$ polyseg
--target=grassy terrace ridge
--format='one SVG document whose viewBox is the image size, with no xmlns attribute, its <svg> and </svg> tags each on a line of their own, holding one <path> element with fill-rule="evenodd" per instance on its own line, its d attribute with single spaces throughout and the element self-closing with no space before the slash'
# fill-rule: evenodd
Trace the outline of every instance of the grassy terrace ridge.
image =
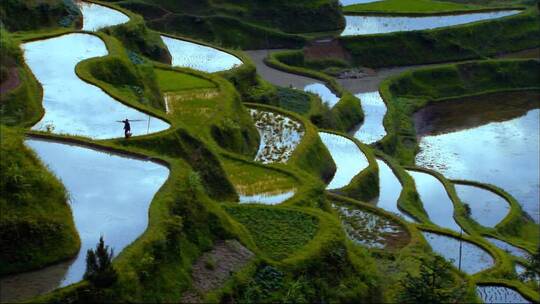
<svg viewBox="0 0 540 304">
<path fill-rule="evenodd" d="M 151 1 L 147 0 L 136 1 L 132 0 L 109 1 L 144 16 L 151 28 L 172 34 L 192 37 L 216 44 L 232 47 L 251 48 L 283 47 L 300 46 L 306 41 L 305 37 L 299 33 L 314 31 L 327 31 L 343 28 L 344 20 L 337 0 L 299 1 L 292 2 L 286 1 L 275 1 L 271 3 L 259 0 L 253 1 L 230 1 L 226 0 L 214 1 L 199 1 L 195 3 L 185 0 L 173 2 L 164 0 Z M 196 27 L 191 26 L 196 23 Z"/>
<path fill-rule="evenodd" d="M 9 257 L 32 258 L 38 263 L 15 264 L 12 272 L 43 266 L 76 254 L 78 242 L 62 186 L 22 143 L 24 135 L 82 146 L 159 163 L 170 170 L 169 178 L 155 195 L 148 210 L 148 227 L 139 238 L 123 250 L 113 262 L 119 276 L 118 281 L 106 288 L 97 288 L 85 280 L 31 300 L 36 303 L 111 302 L 178 302 L 192 286 L 192 266 L 204 253 L 213 249 L 215 241 L 235 239 L 257 255 L 243 269 L 231 275 L 224 285 L 200 297 L 206 302 L 312 302 L 347 303 L 396 301 L 405 273 L 417 274 L 421 264 L 433 260 L 433 254 L 420 231 L 431 231 L 459 238 L 457 233 L 434 225 L 427 216 L 412 179 L 405 171 L 411 163 L 417 148 L 411 114 L 427 104 L 460 97 L 499 91 L 532 89 L 540 91 L 539 60 L 493 60 L 451 64 L 408 72 L 385 81 L 380 88 L 388 110 L 384 123 L 388 134 L 381 143 L 367 146 L 342 133 L 363 120 L 359 100 L 338 86 L 332 77 L 313 68 L 328 71 L 322 62 L 294 65 L 286 59 L 303 60 L 301 52 L 293 51 L 283 58 L 269 58 L 268 62 L 281 69 L 321 79 L 342 97 L 333 110 L 318 109 L 320 101 L 308 94 L 299 95 L 311 104 L 306 108 L 273 100 L 272 94 L 288 94 L 261 80 L 253 64 L 240 50 L 225 50 L 241 59 L 244 64 L 231 70 L 209 74 L 185 68 L 170 67 L 160 51 L 152 52 L 160 33 L 147 29 L 142 17 L 124 9 L 143 10 L 159 16 L 161 10 L 182 6 L 186 11 L 170 24 L 192 25 L 187 35 L 225 45 L 280 43 L 300 42 L 299 36 L 268 28 L 282 21 L 264 19 L 285 7 L 316 9 L 311 18 L 319 19 L 319 8 L 338 1 L 327 0 L 287 2 L 280 0 L 275 8 L 263 0 L 230 2 L 225 0 L 161 2 L 121 0 L 111 3 L 97 2 L 125 12 L 132 20 L 126 24 L 93 33 L 105 42 L 110 55 L 85 60 L 76 66 L 76 73 L 83 80 L 99 87 L 118 101 L 167 121 L 171 126 L 169 130 L 128 139 L 99 140 L 27 130 L 42 116 L 40 87 L 17 51 L 19 43 L 75 32 L 72 28 L 59 28 L 13 33 L 2 30 L 2 60 L 7 53 L 24 82 L 2 97 L 2 116 L 0 120 L 1 190 L 14 195 L 0 198 L 0 208 L 11 215 L 0 220 L 2 243 L 22 242 L 27 239 L 12 240 L 7 233 L 19 227 L 13 221 L 25 220 L 40 236 L 62 234 L 54 240 L 42 237 L 39 247 L 29 241 L 19 246 L 2 246 Z M 468 234 L 464 238 L 488 251 L 495 260 L 494 267 L 470 276 L 455 270 L 445 287 L 466 286 L 460 302 L 477 302 L 475 284 L 493 284 L 513 288 L 532 301 L 540 300 L 535 284 L 520 282 L 514 272 L 515 259 L 485 240 L 483 236 L 495 237 L 531 252 L 537 249 L 538 225 L 526 220 L 517 201 L 502 189 L 469 181 L 451 181 L 432 171 L 424 170 L 441 180 L 454 205 L 454 217 Z M 332 200 L 348 204 L 395 222 L 405 230 L 410 238 L 402 248 L 391 250 L 366 249 L 349 241 L 331 205 Z M 264 165 L 253 161 L 258 146 L 259 136 L 247 111 L 249 107 L 282 114 L 299 121 L 306 132 L 288 163 Z M 333 174 L 336 165 L 318 135 L 318 131 L 329 132 L 352 139 L 367 157 L 369 166 L 352 179 L 350 184 L 337 192 L 361 201 L 325 191 L 325 183 Z M 503 196 L 511 206 L 510 214 L 494 228 L 484 228 L 467 216 L 454 188 L 454 182 L 474 184 Z M 376 157 L 388 164 L 403 186 L 397 205 L 420 223 L 410 223 L 367 202 L 377 196 L 379 185 Z M 295 188 L 295 195 L 279 206 L 237 205 L 238 193 L 254 194 Z M 258 21 L 248 14 L 261 8 L 267 9 Z M 164 95 L 178 97 L 169 103 L 170 111 L 165 112 Z M 195 28 L 191 16 L 198 16 L 203 26 Z M 331 61 L 326 63 L 349 68 L 349 63 Z M 158 16 L 148 21 L 154 26 L 160 22 Z M 272 32 L 273 38 L 265 40 L 264 33 Z M 255 29 L 247 29 L 255 21 L 260 23 Z M 520 17 L 533 16 L 530 9 Z M 518 36 L 527 32 L 517 27 Z M 41 208 L 35 208 L 37 197 Z M 32 193 L 44 187 L 40 194 Z M 291 28 L 302 24 L 290 23 Z"/>
<path fill-rule="evenodd" d="M 324 80 L 332 86 L 332 77 L 335 72 L 354 67 L 367 67 L 374 68 L 415 65 L 461 61 L 475 59 L 484 59 L 527 49 L 538 48 L 540 39 L 540 14 L 537 7 L 529 7 L 518 14 L 506 17 L 454 26 L 425 30 L 354 36 L 344 36 L 336 38 L 348 54 L 350 58 L 346 61 L 323 58 L 319 59 L 305 59 L 302 50 L 281 52 L 272 54 L 272 58 L 267 61 L 270 65 L 279 69 L 290 70 L 291 72 Z M 499 34 L 493 36 L 494 31 Z"/>
<path fill-rule="evenodd" d="M 368 15 L 372 14 L 381 15 L 407 15 L 405 16 L 439 15 L 481 12 L 498 10 L 522 8 L 524 7 L 515 3 L 503 4 L 501 3 L 488 5 L 481 3 L 476 4 L 472 3 L 467 4 L 459 2 L 428 0 L 386 0 L 369 3 L 348 5 L 343 8 L 344 13 L 353 15 L 355 14 Z"/>
</svg>

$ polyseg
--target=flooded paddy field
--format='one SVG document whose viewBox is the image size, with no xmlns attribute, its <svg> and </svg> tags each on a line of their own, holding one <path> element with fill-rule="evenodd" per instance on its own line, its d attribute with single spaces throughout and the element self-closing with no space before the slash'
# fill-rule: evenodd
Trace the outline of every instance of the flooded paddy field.
<svg viewBox="0 0 540 304">
<path fill-rule="evenodd" d="M 509 10 L 507 11 L 500 11 L 477 13 L 458 14 L 454 15 L 434 16 L 408 17 L 386 16 L 355 16 L 349 15 L 345 16 L 346 20 L 346 27 L 340 36 L 364 35 L 408 31 L 432 29 L 469 23 L 479 21 L 500 18 L 517 14 L 521 11 L 517 10 Z"/>
<path fill-rule="evenodd" d="M 8 296 L 12 294 L 29 297 L 60 287 L 66 286 L 82 280 L 86 265 L 85 259 L 87 250 L 95 247 L 101 235 L 116 255 L 145 231 L 148 223 L 148 208 L 155 194 L 168 178 L 169 170 L 163 166 L 152 162 L 104 152 L 80 146 L 57 143 L 44 140 L 30 139 L 25 142 L 63 183 L 68 192 L 75 225 L 81 240 L 81 247 L 78 255 L 72 261 L 58 264 L 37 271 L 15 275 L 8 278 L 6 282 L 2 281 L 2 293 Z"/>
<path fill-rule="evenodd" d="M 494 238 L 489 237 L 485 237 L 485 239 L 497 247 L 516 257 L 521 258 L 526 260 L 528 259 L 530 255 L 526 250 L 519 248 L 501 240 Z"/>
<path fill-rule="evenodd" d="M 448 261 L 452 263 L 456 268 L 460 267 L 459 255 L 460 247 L 461 245 L 461 270 L 470 275 L 485 270 L 494 266 L 494 259 L 488 252 L 476 245 L 470 242 L 441 234 L 423 231 L 422 233 L 434 252 L 444 257 Z"/>
<path fill-rule="evenodd" d="M 357 206 L 335 202 L 331 204 L 338 213 L 345 231 L 349 238 L 358 244 L 370 248 L 376 248 L 381 249 L 388 248 L 399 248 L 405 246 L 409 241 L 410 237 L 403 227 L 389 219 L 371 212 L 362 210 Z"/>
<path fill-rule="evenodd" d="M 454 206 L 443 184 L 435 177 L 429 174 L 422 172 L 408 170 L 407 173 L 413 178 L 418 192 L 424 208 L 432 222 L 438 226 L 460 232 L 460 227 L 454 219 Z"/>
<path fill-rule="evenodd" d="M 532 303 L 526 299 L 519 293 L 513 289 L 507 287 L 501 286 L 494 286 L 484 285 L 482 286 L 477 286 L 477 295 L 481 298 L 484 303 L 503 303 L 507 304 L 514 303 Z"/>
<path fill-rule="evenodd" d="M 168 49 L 172 57 L 172 65 L 175 66 L 191 68 L 197 70 L 210 73 L 218 72 L 228 70 L 243 64 L 241 60 L 235 56 L 223 51 L 217 49 L 192 42 L 161 35 L 161 37 Z"/>
<path fill-rule="evenodd" d="M 356 144 L 356 143 L 345 137 L 329 133 L 319 132 L 322 141 L 329 151 L 336 165 L 336 171 L 334 176 L 328 185 L 326 189 L 338 189 L 347 186 L 355 176 L 368 167 L 369 163 L 365 155 Z"/>
<path fill-rule="evenodd" d="M 308 85 L 304 87 L 304 91 L 312 93 L 318 95 L 321 99 L 324 104 L 328 105 L 329 108 L 332 108 L 339 102 L 340 98 L 333 93 L 326 85 L 319 83 L 314 83 Z"/>
<path fill-rule="evenodd" d="M 74 1 L 80 9 L 83 16 L 83 23 L 82 30 L 89 31 L 96 31 L 102 28 L 106 27 L 125 23 L 129 21 L 129 17 L 123 13 L 105 6 L 89 2 L 79 1 Z"/>
<path fill-rule="evenodd" d="M 250 114 L 261 137 L 259 149 L 254 160 L 266 164 L 278 162 L 284 163 L 287 162 L 301 140 L 305 132 L 302 125 L 298 122 L 290 118 L 283 115 L 271 112 L 253 109 L 250 109 Z"/>
<path fill-rule="evenodd" d="M 402 217 L 406 220 L 410 222 L 414 222 L 416 221 L 398 208 L 398 200 L 401 193 L 403 187 L 391 168 L 384 160 L 376 159 L 379 169 L 379 196 L 376 200 L 376 206 L 390 212 Z"/>
<path fill-rule="evenodd" d="M 415 124 L 419 138 L 420 151 L 416 157 L 416 165 L 437 170 L 448 178 L 471 180 L 495 185 L 507 191 L 515 197 L 525 211 L 538 223 L 540 222 L 539 206 L 540 196 L 540 161 L 538 157 L 540 153 L 540 101 L 538 92 L 527 92 L 529 93 L 495 94 L 439 103 L 425 108 L 415 114 Z"/>
<path fill-rule="evenodd" d="M 140 121 L 132 124 L 132 132 L 134 136 L 157 132 L 167 129 L 169 125 L 164 121 L 129 107 L 114 99 L 97 87 L 81 80 L 75 73 L 75 66 L 80 62 L 89 58 L 105 56 L 108 52 L 103 41 L 96 36 L 88 34 L 74 33 L 48 39 L 31 42 L 23 44 L 24 55 L 26 62 L 43 88 L 43 106 L 45 110 L 45 114 L 42 118 L 32 129 L 57 134 L 64 134 L 84 136 L 96 139 L 103 139 L 123 137 L 124 133 L 120 121 L 127 118 Z"/>
<path fill-rule="evenodd" d="M 510 205 L 504 198 L 489 190 L 474 186 L 462 184 L 455 184 L 455 188 L 458 196 L 462 202 L 470 207 L 471 213 L 471 218 L 483 226 L 488 227 L 494 227 L 504 219 L 508 214 L 510 210 Z"/>
<path fill-rule="evenodd" d="M 250 203 L 270 205 L 275 205 L 280 204 L 294 196 L 295 192 L 293 189 L 292 191 L 273 193 L 263 193 L 252 195 L 244 195 L 240 194 L 239 198 L 239 202 L 245 204 Z"/>
<path fill-rule="evenodd" d="M 364 112 L 364 121 L 354 133 L 354 137 L 363 143 L 368 144 L 374 143 L 382 139 L 387 134 L 383 122 L 387 109 L 385 104 L 379 92 L 375 92 L 361 93 L 354 95 L 360 99 L 363 112 Z"/>
</svg>

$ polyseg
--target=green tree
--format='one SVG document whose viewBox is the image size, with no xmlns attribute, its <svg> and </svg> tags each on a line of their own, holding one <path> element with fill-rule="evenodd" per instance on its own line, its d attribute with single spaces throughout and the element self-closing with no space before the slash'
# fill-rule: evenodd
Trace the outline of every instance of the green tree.
<svg viewBox="0 0 540 304">
<path fill-rule="evenodd" d="M 465 290 L 462 286 L 452 287 L 453 281 L 451 271 L 451 265 L 441 257 L 436 256 L 433 260 L 422 259 L 420 267 L 420 275 L 415 275 L 407 274 L 405 278 L 401 280 L 402 290 L 398 295 L 398 301 L 401 303 L 450 303 L 455 302 L 461 298 L 464 294 Z"/>
<path fill-rule="evenodd" d="M 92 248 L 87 251 L 86 262 L 86 271 L 84 275 L 84 278 L 97 287 L 108 287 L 117 281 L 117 274 L 112 264 L 113 252 L 112 248 L 109 251 L 109 246 L 105 246 L 102 235 L 94 251 Z"/>
</svg>

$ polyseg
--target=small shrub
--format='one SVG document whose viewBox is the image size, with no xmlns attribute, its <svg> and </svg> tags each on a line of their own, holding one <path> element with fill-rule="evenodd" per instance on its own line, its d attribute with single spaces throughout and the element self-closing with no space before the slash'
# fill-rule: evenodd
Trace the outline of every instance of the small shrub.
<svg viewBox="0 0 540 304">
<path fill-rule="evenodd" d="M 97 245 L 95 250 L 90 249 L 87 251 L 86 262 L 86 271 L 84 275 L 84 279 L 89 281 L 93 285 L 97 287 L 108 287 L 115 283 L 117 279 L 117 275 L 116 271 L 113 267 L 112 262 L 113 255 L 114 253 L 112 249 L 109 252 L 109 246 L 105 246 L 103 238 L 101 236 L 99 242 Z"/>
</svg>

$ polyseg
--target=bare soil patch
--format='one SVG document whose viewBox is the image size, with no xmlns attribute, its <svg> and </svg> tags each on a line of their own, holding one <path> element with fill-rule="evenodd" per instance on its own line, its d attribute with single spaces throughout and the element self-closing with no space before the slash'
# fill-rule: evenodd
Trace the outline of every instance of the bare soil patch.
<svg viewBox="0 0 540 304">
<path fill-rule="evenodd" d="M 4 96 L 5 95 L 10 91 L 18 87 L 21 83 L 17 68 L 16 67 L 12 67 L 8 69 L 8 76 L 6 79 L 2 79 L 0 83 L 0 96 Z"/>
<path fill-rule="evenodd" d="M 228 240 L 224 241 L 217 241 L 212 250 L 203 254 L 194 264 L 192 270 L 192 289 L 184 294 L 180 303 L 200 303 L 202 300 L 202 296 L 210 291 L 220 287 L 231 277 L 233 273 L 239 270 L 249 262 L 254 255 L 251 251 L 235 240 Z"/>
</svg>

